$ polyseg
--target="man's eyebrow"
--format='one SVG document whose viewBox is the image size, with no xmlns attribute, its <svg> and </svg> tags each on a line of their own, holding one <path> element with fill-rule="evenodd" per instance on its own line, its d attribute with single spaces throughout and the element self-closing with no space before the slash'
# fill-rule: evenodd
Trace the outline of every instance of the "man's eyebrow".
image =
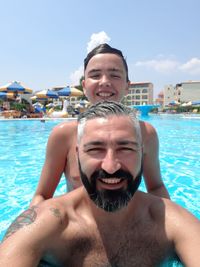
<svg viewBox="0 0 200 267">
<path fill-rule="evenodd" d="M 118 140 L 120 141 L 116 141 L 117 146 L 118 145 L 122 145 L 120 146 L 125 145 L 139 146 L 139 143 L 135 141 L 127 140 Z M 106 145 L 106 142 L 102 141 L 92 141 L 90 142 L 89 142 L 85 144 L 84 143 L 84 148 L 87 148 L 89 146 L 101 146 Z"/>
<path fill-rule="evenodd" d="M 119 145 L 126 145 L 139 146 L 139 143 L 135 141 L 127 140 L 122 140 L 115 142 Z"/>
<path fill-rule="evenodd" d="M 89 146 L 101 146 L 107 144 L 105 142 L 101 141 L 91 141 L 87 143 L 86 143 L 83 145 L 85 149 L 86 148 Z"/>
</svg>

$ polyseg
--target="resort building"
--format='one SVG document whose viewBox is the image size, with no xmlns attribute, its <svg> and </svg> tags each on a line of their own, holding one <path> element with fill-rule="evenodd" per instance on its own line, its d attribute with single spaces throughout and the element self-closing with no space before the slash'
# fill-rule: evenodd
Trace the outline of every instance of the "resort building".
<svg viewBox="0 0 200 267">
<path fill-rule="evenodd" d="M 171 105 L 169 104 L 175 101 L 177 101 L 176 92 L 176 88 L 172 85 L 167 85 L 164 87 L 163 102 L 163 106 L 166 106 Z"/>
<path fill-rule="evenodd" d="M 184 82 L 176 84 L 176 86 L 170 85 L 165 86 L 164 91 L 164 106 L 168 106 L 171 103 L 176 103 L 176 102 L 181 104 L 184 103 L 196 101 L 200 101 L 200 81 L 186 81 L 188 82 Z"/>
<path fill-rule="evenodd" d="M 178 84 L 177 83 L 175 88 L 176 92 L 177 101 L 181 103 L 183 102 L 196 101 L 200 101 L 200 81 L 189 81 L 187 82 L 183 82 Z"/>
<path fill-rule="evenodd" d="M 142 105 L 153 104 L 153 84 L 150 82 L 131 82 L 129 88 L 129 92 L 127 96 L 125 97 L 124 102 L 125 104 L 129 106 L 134 105 Z"/>
</svg>

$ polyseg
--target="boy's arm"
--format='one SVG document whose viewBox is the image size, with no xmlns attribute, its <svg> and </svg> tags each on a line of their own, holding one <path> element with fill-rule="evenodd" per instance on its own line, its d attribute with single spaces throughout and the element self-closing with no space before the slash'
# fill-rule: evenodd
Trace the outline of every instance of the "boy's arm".
<svg viewBox="0 0 200 267">
<path fill-rule="evenodd" d="M 157 196 L 166 198 L 170 199 L 169 193 L 168 192 L 162 180 L 160 169 L 159 154 L 159 142 L 156 130 L 155 129 L 152 125 L 146 122 L 140 122 L 143 139 L 144 150 L 143 153 L 143 174 L 145 182 L 147 189 L 148 192 Z"/>
<path fill-rule="evenodd" d="M 40 202 L 44 200 L 48 199 L 52 197 L 60 180 L 63 173 L 64 172 L 67 159 L 67 156 L 72 136 L 71 136 L 74 132 L 75 122 L 68 123 L 64 123 L 59 125 L 54 128 L 48 140 L 46 152 L 46 157 L 44 165 L 42 171 L 38 186 L 35 193 L 30 206 L 36 205 Z"/>
</svg>

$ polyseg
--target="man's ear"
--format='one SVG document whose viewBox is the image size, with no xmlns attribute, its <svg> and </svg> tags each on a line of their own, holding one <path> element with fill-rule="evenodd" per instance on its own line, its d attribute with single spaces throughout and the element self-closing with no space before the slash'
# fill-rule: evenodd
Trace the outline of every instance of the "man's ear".
<svg viewBox="0 0 200 267">
<path fill-rule="evenodd" d="M 76 144 L 76 154 L 78 157 L 78 146 Z"/>
</svg>

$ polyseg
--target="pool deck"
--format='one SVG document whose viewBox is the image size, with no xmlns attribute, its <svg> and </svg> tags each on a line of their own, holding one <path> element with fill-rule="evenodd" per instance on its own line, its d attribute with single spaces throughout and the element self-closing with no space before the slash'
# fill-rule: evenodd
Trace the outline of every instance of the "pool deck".
<svg viewBox="0 0 200 267">
<path fill-rule="evenodd" d="M 43 122 L 48 121 L 54 121 L 58 120 L 67 121 L 74 120 L 78 119 L 76 117 L 60 118 L 51 118 L 47 117 L 39 118 L 4 118 L 0 117 L 0 121 L 39 121 Z"/>
<path fill-rule="evenodd" d="M 39 121 L 43 122 L 48 121 L 66 121 L 77 120 L 77 117 L 68 117 L 64 118 L 60 117 L 54 118 L 47 117 L 37 118 L 7 118 L 0 116 L 0 121 Z M 176 114 L 164 113 L 149 113 L 149 115 L 165 116 L 178 117 L 188 119 L 200 119 L 200 114 L 188 113 L 180 113 Z"/>
</svg>

